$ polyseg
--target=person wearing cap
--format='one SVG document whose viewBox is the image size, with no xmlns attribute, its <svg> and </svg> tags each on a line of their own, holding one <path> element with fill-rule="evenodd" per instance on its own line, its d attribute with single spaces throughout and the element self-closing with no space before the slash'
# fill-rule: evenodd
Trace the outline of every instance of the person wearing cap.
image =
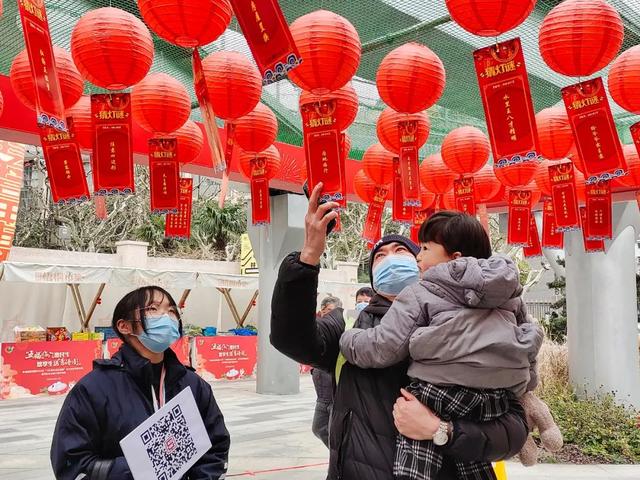
<svg viewBox="0 0 640 480">
<path fill-rule="evenodd" d="M 329 436 L 330 460 L 327 480 L 389 480 L 393 478 L 393 466 L 398 432 L 412 440 L 431 440 L 440 428 L 441 421 L 434 413 L 412 396 L 403 396 L 400 391 L 407 383 L 408 359 L 390 367 L 379 369 L 363 369 L 347 363 L 340 356 L 340 338 L 345 331 L 353 327 L 367 329 L 378 325 L 396 297 L 403 289 L 416 281 L 418 246 L 407 238 L 399 235 L 387 235 L 375 244 L 371 252 L 369 266 L 374 291 L 377 285 L 385 294 L 376 293 L 357 319 L 346 318 L 342 309 L 336 308 L 321 318 L 316 318 L 316 308 L 320 257 L 325 250 L 327 224 L 337 216 L 337 204 L 332 202 L 318 205 L 322 184 L 313 190 L 305 220 L 305 241 L 301 252 L 294 252 L 285 258 L 280 268 L 272 299 L 271 342 L 276 349 L 296 361 L 325 371 L 333 375 L 334 399 Z M 524 412 L 519 402 L 513 399 L 506 414 L 490 422 L 454 421 L 448 440 L 441 448 L 447 460 L 438 474 L 437 480 L 456 479 L 455 466 L 448 461 L 493 461 L 511 457 L 518 453 L 524 444 L 528 433 Z"/>
</svg>

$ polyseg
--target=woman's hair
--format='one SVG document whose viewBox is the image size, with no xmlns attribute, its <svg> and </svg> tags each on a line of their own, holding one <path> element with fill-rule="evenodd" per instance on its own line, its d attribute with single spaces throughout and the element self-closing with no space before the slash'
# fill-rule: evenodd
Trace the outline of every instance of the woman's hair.
<svg viewBox="0 0 640 480">
<path fill-rule="evenodd" d="M 151 305 L 154 299 L 154 294 L 159 293 L 168 300 L 170 305 L 175 308 L 178 317 L 180 334 L 182 337 L 182 322 L 179 309 L 173 297 L 163 288 L 156 286 L 148 286 L 139 288 L 127 294 L 119 301 L 114 310 L 112 321 L 112 328 L 121 340 L 126 341 L 125 336 L 117 329 L 117 322 L 122 319 L 127 321 L 140 320 L 144 331 L 146 332 L 146 313 L 145 309 Z M 138 312 L 139 318 L 136 318 L 136 311 Z"/>
<path fill-rule="evenodd" d="M 488 259 L 492 254 L 490 240 L 483 226 L 476 218 L 464 213 L 449 211 L 441 211 L 433 215 L 421 225 L 418 236 L 420 243 L 433 242 L 443 246 L 447 253 L 451 255 L 456 252 L 460 252 L 462 256 Z"/>
</svg>

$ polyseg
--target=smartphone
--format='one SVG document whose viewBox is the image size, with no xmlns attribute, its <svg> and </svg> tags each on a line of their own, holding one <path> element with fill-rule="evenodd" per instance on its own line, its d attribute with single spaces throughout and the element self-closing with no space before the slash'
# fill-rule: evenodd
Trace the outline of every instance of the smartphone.
<svg viewBox="0 0 640 480">
<path fill-rule="evenodd" d="M 331 233 L 336 226 L 338 222 L 334 219 L 329 222 L 327 226 L 327 233 L 326 231 L 327 236 Z M 306 180 L 303 186 L 303 190 L 308 200 L 310 197 L 310 193 L 308 187 L 308 183 Z M 327 203 L 327 199 L 322 199 L 317 203 L 320 205 Z M 333 209 L 328 211 L 325 215 L 335 210 L 333 210 Z"/>
</svg>

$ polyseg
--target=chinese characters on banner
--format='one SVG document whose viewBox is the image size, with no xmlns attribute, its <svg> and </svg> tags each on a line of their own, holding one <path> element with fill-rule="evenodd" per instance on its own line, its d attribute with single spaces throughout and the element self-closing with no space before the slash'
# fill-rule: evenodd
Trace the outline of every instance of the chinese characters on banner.
<svg viewBox="0 0 640 480">
<path fill-rule="evenodd" d="M 601 77 L 570 86 L 562 89 L 562 95 L 572 129 L 579 156 L 584 160 L 587 177 L 587 183 L 592 183 L 598 180 L 607 180 L 624 175 L 626 170 L 626 166 L 621 145 L 618 136 L 604 86 Z"/>
<path fill-rule="evenodd" d="M 150 182 L 151 212 L 157 214 L 178 213 L 179 203 L 179 166 L 177 158 L 177 142 L 175 138 L 166 138 L 160 139 L 154 138 L 149 140 L 149 160 Z"/>
<path fill-rule="evenodd" d="M 286 78 L 287 72 L 296 67 L 302 60 L 298 52 L 286 21 L 277 0 L 231 0 L 235 15 L 263 77 L 263 84 L 267 85 Z"/>
<path fill-rule="evenodd" d="M 529 83 L 520 39 L 516 38 L 499 44 L 474 51 L 474 60 L 489 133 L 495 164 L 499 168 L 527 161 L 537 160 L 537 130 Z"/>
<path fill-rule="evenodd" d="M 392 191 L 393 198 L 392 199 L 392 221 L 404 224 L 411 225 L 413 220 L 413 209 L 417 207 L 411 207 L 405 204 L 403 192 L 402 179 L 400 168 L 400 162 L 398 157 L 394 157 L 394 177 Z"/>
<path fill-rule="evenodd" d="M 528 246 L 530 242 L 530 226 L 532 194 L 531 191 L 523 190 L 511 190 L 509 193 L 508 233 L 508 244 L 516 246 Z"/>
<path fill-rule="evenodd" d="M 341 154 L 340 159 L 339 170 L 341 173 L 340 177 L 341 185 L 341 191 L 344 197 L 343 203 L 346 209 L 346 196 L 347 188 L 346 169 L 346 165 L 348 157 L 350 152 L 351 144 L 347 139 L 347 134 L 343 132 L 340 135 L 340 150 Z"/>
<path fill-rule="evenodd" d="M 543 255 L 542 249 L 541 245 L 537 226 L 535 218 L 532 213 L 530 216 L 530 235 L 529 244 L 523 248 L 525 257 L 530 258 L 539 257 Z"/>
<path fill-rule="evenodd" d="M 132 140 L 131 102 L 129 93 L 115 93 L 113 94 L 95 94 L 91 96 L 91 105 L 94 129 L 94 143 L 92 159 L 92 169 L 95 195 L 118 194 L 130 194 L 135 191 Z"/>
<path fill-rule="evenodd" d="M 166 218 L 165 227 L 165 238 L 189 239 L 191 231 L 192 203 L 193 181 L 191 178 L 181 178 L 179 184 L 179 208 L 177 214 L 168 214 Z"/>
<path fill-rule="evenodd" d="M 49 127 L 41 127 L 40 132 L 40 137 L 52 194 L 53 201 L 58 204 L 70 204 L 87 201 L 90 197 L 83 164 L 78 143 L 73 139 L 73 126 L 70 122 L 67 132 L 61 132 Z"/>
<path fill-rule="evenodd" d="M 474 216 L 476 215 L 476 208 L 474 190 L 474 181 L 472 177 L 466 177 L 454 181 L 454 189 L 455 207 L 458 211 Z"/>
<path fill-rule="evenodd" d="M 417 121 L 401 121 L 398 125 L 399 140 L 400 146 L 400 168 L 404 201 L 407 206 L 420 206 L 420 190 L 419 167 L 418 157 L 419 151 L 417 143 Z"/>
<path fill-rule="evenodd" d="M 257 336 L 241 336 L 223 337 L 218 336 L 214 337 L 195 337 L 196 360 L 194 366 L 198 374 L 206 381 L 210 381 L 222 379 L 235 380 L 245 377 L 251 377 L 255 375 L 257 360 Z"/>
<path fill-rule="evenodd" d="M 584 226 L 587 239 L 592 240 L 612 239 L 612 202 L 610 181 L 601 181 L 596 183 L 591 184 L 586 186 L 586 208 L 587 222 Z"/>
<path fill-rule="evenodd" d="M 416 208 L 414 208 L 413 217 L 413 223 L 411 227 L 410 237 L 414 243 L 419 244 L 418 236 L 421 225 L 435 213 L 435 208 L 430 208 L 419 210 Z"/>
<path fill-rule="evenodd" d="M 0 262 L 5 261 L 7 259 L 14 237 L 21 190 L 23 186 L 23 177 L 25 146 L 21 144 L 0 140 Z"/>
<path fill-rule="evenodd" d="M 582 227 L 584 246 L 586 253 L 590 253 L 605 252 L 605 247 L 604 240 L 588 240 L 586 231 L 587 217 L 587 211 L 586 207 L 580 207 L 580 211 L 583 228 Z"/>
<path fill-rule="evenodd" d="M 562 232 L 580 229 L 580 221 L 578 207 L 578 202 L 575 182 L 574 165 L 570 162 L 563 163 L 550 165 L 548 169 L 552 192 L 553 211 L 555 214 L 555 223 L 556 229 Z"/>
<path fill-rule="evenodd" d="M 106 205 L 106 201 L 104 196 L 94 196 L 94 202 L 96 218 L 101 219 L 99 220 L 104 220 L 108 218 L 108 214 Z"/>
<path fill-rule="evenodd" d="M 322 200 L 338 202 L 342 207 L 346 207 L 346 192 L 342 190 L 346 182 L 342 178 L 345 173 L 342 168 L 341 159 L 343 155 L 341 141 L 341 133 L 338 129 L 335 117 L 336 99 L 332 99 L 324 101 L 310 103 L 301 106 L 301 112 L 303 119 L 304 144 L 308 177 L 308 187 L 311 192 L 319 182 L 323 182 Z"/>
<path fill-rule="evenodd" d="M 384 208 L 388 193 L 388 188 L 385 186 L 376 186 L 373 201 L 370 203 L 364 225 L 362 236 L 366 241 L 375 244 L 381 237 L 381 227 Z"/>
<path fill-rule="evenodd" d="M 544 202 L 543 207 L 543 230 L 542 247 L 552 249 L 564 249 L 564 233 L 558 231 L 556 223 L 556 216 L 554 212 L 553 200 L 547 198 Z"/>
<path fill-rule="evenodd" d="M 50 127 L 59 131 L 67 131 L 64 113 L 64 107 L 60 85 L 54 58 L 44 0 L 19 0 L 18 6 L 22 24 L 26 48 L 31 68 L 31 72 L 35 87 L 35 101 L 37 113 L 37 122 L 39 126 Z"/>
<path fill-rule="evenodd" d="M 256 226 L 271 224 L 270 209 L 269 180 L 267 176 L 266 167 L 267 160 L 263 157 L 257 157 L 251 160 L 251 173 L 250 184 L 252 212 L 252 224 Z"/>
</svg>

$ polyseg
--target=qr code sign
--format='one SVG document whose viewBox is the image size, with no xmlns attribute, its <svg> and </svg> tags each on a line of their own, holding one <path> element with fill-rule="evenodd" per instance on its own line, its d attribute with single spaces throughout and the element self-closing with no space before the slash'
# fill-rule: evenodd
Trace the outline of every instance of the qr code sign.
<svg viewBox="0 0 640 480">
<path fill-rule="evenodd" d="M 142 441 L 153 467 L 157 480 L 169 480 L 186 463 L 196 455 L 197 449 L 180 406 L 176 406 L 140 435 Z"/>
</svg>

